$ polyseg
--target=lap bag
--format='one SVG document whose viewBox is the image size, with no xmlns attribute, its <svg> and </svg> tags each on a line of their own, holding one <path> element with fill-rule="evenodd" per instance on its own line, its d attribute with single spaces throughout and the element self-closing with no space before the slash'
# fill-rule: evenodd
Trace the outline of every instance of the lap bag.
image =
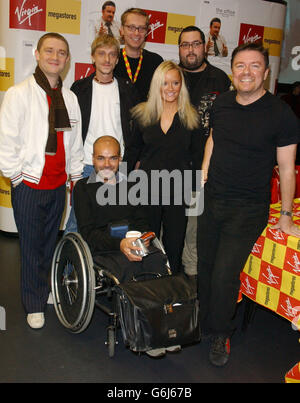
<svg viewBox="0 0 300 403">
<path fill-rule="evenodd" d="M 129 346 L 131 350 L 140 352 L 156 348 L 166 347 L 179 344 L 182 345 L 189 344 L 200 340 L 199 312 L 199 303 L 197 299 L 196 285 L 194 281 L 189 279 L 184 273 L 183 275 L 165 276 L 149 280 L 139 281 L 132 281 L 122 284 L 116 286 L 117 303 L 120 322 L 123 335 L 124 343 Z"/>
</svg>

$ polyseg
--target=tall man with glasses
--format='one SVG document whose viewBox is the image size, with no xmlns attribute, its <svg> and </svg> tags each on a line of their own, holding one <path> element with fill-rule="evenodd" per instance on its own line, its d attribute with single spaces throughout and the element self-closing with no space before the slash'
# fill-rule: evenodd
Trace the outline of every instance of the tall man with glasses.
<svg viewBox="0 0 300 403">
<path fill-rule="evenodd" d="M 143 48 L 149 25 L 149 17 L 146 12 L 138 8 L 130 8 L 123 13 L 121 17 L 121 36 L 124 40 L 124 47 L 120 52 L 119 61 L 114 72 L 116 76 L 122 77 L 130 80 L 138 90 L 141 101 L 146 101 L 154 71 L 163 60 L 161 56 L 153 52 L 151 52 Z"/>
<path fill-rule="evenodd" d="M 184 71 L 185 78 L 191 101 L 196 108 L 200 116 L 200 127 L 199 140 L 202 144 L 202 153 L 199 159 L 199 165 L 194 169 L 201 169 L 202 162 L 205 144 L 209 134 L 209 116 L 212 105 L 217 95 L 230 89 L 231 81 L 224 71 L 211 65 L 205 58 L 205 37 L 203 32 L 196 26 L 188 26 L 182 30 L 178 40 L 180 64 Z M 197 250 L 196 246 L 197 216 L 189 216 L 186 234 L 184 250 L 182 259 L 185 271 L 189 275 L 197 275 Z"/>
</svg>

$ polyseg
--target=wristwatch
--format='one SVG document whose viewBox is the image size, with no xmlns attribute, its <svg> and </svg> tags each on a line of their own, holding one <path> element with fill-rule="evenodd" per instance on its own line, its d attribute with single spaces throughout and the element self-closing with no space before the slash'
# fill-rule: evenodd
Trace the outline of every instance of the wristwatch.
<svg viewBox="0 0 300 403">
<path fill-rule="evenodd" d="M 280 213 L 282 215 L 284 215 L 292 217 L 293 215 L 293 213 L 289 211 L 281 210 Z"/>
</svg>

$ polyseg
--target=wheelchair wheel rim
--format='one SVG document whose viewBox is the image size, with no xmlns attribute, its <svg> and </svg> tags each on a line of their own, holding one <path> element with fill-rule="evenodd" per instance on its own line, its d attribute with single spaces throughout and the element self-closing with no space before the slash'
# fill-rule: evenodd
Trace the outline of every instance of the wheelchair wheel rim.
<svg viewBox="0 0 300 403">
<path fill-rule="evenodd" d="M 54 306 L 58 317 L 63 326 L 75 333 L 79 333 L 86 329 L 93 314 L 95 298 L 95 274 L 93 268 L 93 264 L 88 247 L 78 234 L 67 234 L 60 242 L 57 246 L 52 263 L 51 282 Z M 67 248 L 67 257 L 62 257 L 62 250 Z"/>
</svg>

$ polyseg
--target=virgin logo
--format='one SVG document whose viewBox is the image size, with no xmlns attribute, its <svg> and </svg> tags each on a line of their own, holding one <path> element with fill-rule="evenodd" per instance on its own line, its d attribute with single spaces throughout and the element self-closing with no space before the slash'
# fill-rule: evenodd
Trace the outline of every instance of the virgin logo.
<svg viewBox="0 0 300 403">
<path fill-rule="evenodd" d="M 264 26 L 261 26 L 249 24 L 243 24 L 243 22 L 240 26 L 239 42 L 239 46 L 240 45 L 244 43 L 251 43 L 260 42 L 263 40 L 264 34 Z"/>
<path fill-rule="evenodd" d="M 31 17 L 39 13 L 43 12 L 43 9 L 39 9 L 38 5 L 31 8 L 25 8 L 25 4 L 27 0 L 24 0 L 20 8 L 17 6 L 15 10 L 15 13 L 17 16 L 18 21 L 20 25 L 24 23 L 24 22 L 28 20 L 29 26 L 31 26 Z"/>
<path fill-rule="evenodd" d="M 154 23 L 151 23 L 150 25 L 150 29 L 147 35 L 150 35 L 150 33 L 153 40 L 154 38 L 153 34 L 155 30 L 159 28 L 164 26 L 164 24 L 159 21 L 158 21 Z M 151 14 L 150 13 L 149 18 L 151 18 Z"/>
<path fill-rule="evenodd" d="M 149 31 L 146 38 L 147 42 L 164 43 L 165 41 L 166 32 L 167 18 L 168 14 L 169 13 L 152 10 L 144 10 L 149 16 L 150 23 L 149 24 Z"/>
<path fill-rule="evenodd" d="M 249 29 L 247 34 L 243 36 L 243 39 L 242 39 L 244 43 L 255 42 L 256 42 L 263 38 L 257 34 L 254 34 L 252 37 L 250 34 L 252 29 L 251 28 Z"/>
<path fill-rule="evenodd" d="M 89 63 L 75 63 L 75 81 L 81 79 L 88 77 L 91 74 L 95 71 L 95 69 L 93 65 Z"/>
<path fill-rule="evenodd" d="M 46 25 L 46 0 L 38 0 L 40 1 L 32 0 L 10 0 L 10 7 L 9 20 L 10 18 L 9 27 L 11 28 L 32 30 L 36 30 L 45 31 Z"/>
</svg>

